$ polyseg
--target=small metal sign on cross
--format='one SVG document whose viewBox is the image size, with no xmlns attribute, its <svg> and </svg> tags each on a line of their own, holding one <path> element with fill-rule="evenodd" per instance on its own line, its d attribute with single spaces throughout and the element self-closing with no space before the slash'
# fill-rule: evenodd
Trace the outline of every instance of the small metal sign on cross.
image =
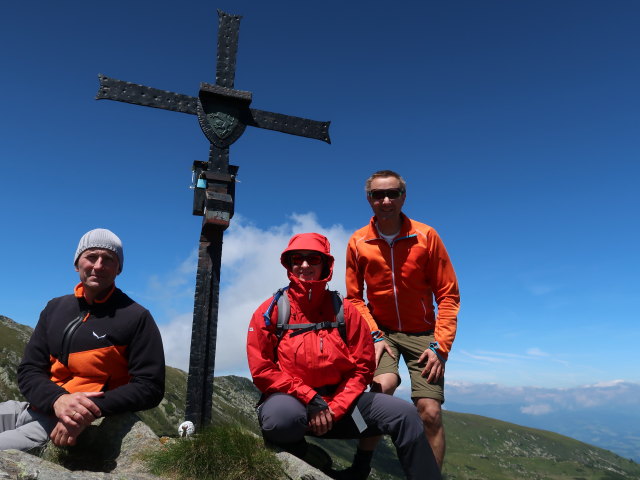
<svg viewBox="0 0 640 480">
<path fill-rule="evenodd" d="M 186 418 L 198 427 L 210 424 L 211 418 L 219 296 L 219 286 L 223 233 L 229 224 L 234 212 L 235 180 L 239 166 L 229 165 L 229 147 L 242 135 L 247 125 L 330 142 L 328 130 L 330 122 L 322 122 L 249 108 L 252 98 L 251 92 L 234 89 L 235 72 L 239 30 L 241 16 L 228 14 L 218 10 L 218 26 L 216 84 L 201 83 L 198 97 L 170 92 L 99 75 L 100 86 L 96 98 L 113 100 L 196 115 L 203 132 L 211 144 L 208 162 L 195 161 L 193 165 L 194 177 L 197 181 L 194 190 L 193 214 L 204 216 L 200 238 L 186 403 Z"/>
</svg>

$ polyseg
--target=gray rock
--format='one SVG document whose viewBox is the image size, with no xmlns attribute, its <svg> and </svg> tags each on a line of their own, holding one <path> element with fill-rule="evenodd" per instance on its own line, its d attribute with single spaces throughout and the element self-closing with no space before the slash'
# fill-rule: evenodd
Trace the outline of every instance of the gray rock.
<svg viewBox="0 0 640 480">
<path fill-rule="evenodd" d="M 159 439 L 148 426 L 141 421 L 135 414 L 128 413 L 100 419 L 85 429 L 78 440 L 78 445 L 74 447 L 59 448 L 50 443 L 45 448 L 41 454 L 41 458 L 19 452 L 12 451 L 12 457 L 7 457 L 0 451 L 0 457 L 9 464 L 5 469 L 12 479 L 50 478 L 97 479 L 123 478 L 141 480 L 149 480 L 158 478 L 148 473 L 141 455 L 161 447 Z"/>
<path fill-rule="evenodd" d="M 276 455 L 280 461 L 289 480 L 331 480 L 330 477 L 296 457 L 286 452 L 278 452 Z"/>
<path fill-rule="evenodd" d="M 112 478 L 110 474 L 89 472 L 72 472 L 61 466 L 27 453 L 15 450 L 0 451 L 0 479 L 23 480 L 94 480 Z"/>
<path fill-rule="evenodd" d="M 160 478 L 146 473 L 133 461 L 128 464 L 130 468 L 125 468 L 120 465 L 110 473 L 81 470 L 72 471 L 62 466 L 44 459 L 27 453 L 14 450 L 0 451 L 0 480 L 8 479 L 13 480 L 120 480 L 124 479 L 131 480 L 160 480 Z M 332 480 L 328 476 L 287 452 L 280 452 L 276 454 L 282 465 L 288 480 Z M 47 449 L 47 455 L 50 456 L 54 453 L 52 449 Z"/>
</svg>

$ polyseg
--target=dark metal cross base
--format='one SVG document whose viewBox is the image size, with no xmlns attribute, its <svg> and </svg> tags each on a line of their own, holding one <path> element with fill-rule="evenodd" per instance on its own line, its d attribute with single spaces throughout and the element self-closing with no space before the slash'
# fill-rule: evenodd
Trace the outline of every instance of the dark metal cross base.
<svg viewBox="0 0 640 480">
<path fill-rule="evenodd" d="M 161 90 L 99 75 L 100 86 L 96 98 L 112 100 L 196 115 L 203 132 L 211 144 L 208 162 L 195 161 L 193 167 L 194 176 L 197 180 L 194 190 L 193 214 L 203 216 L 200 238 L 198 267 L 197 271 L 186 407 L 186 418 L 198 427 L 210 424 L 211 417 L 220 278 L 221 254 L 223 234 L 234 214 L 235 180 L 239 166 L 229 165 L 229 148 L 242 134 L 247 126 L 251 126 L 324 141 L 331 144 L 328 131 L 330 122 L 322 122 L 250 108 L 252 93 L 234 89 L 235 72 L 240 16 L 228 14 L 218 10 L 219 17 L 216 74 L 216 84 L 201 83 L 198 97 Z"/>
</svg>

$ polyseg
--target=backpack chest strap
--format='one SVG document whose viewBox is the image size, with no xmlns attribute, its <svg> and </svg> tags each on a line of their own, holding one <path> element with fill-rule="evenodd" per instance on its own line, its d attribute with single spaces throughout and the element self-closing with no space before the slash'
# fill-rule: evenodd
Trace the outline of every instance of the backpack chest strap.
<svg viewBox="0 0 640 480">
<path fill-rule="evenodd" d="M 297 330 L 289 335 L 291 337 L 311 331 L 332 328 L 337 328 L 340 324 L 337 322 L 332 322 L 327 321 L 323 322 L 308 324 L 288 324 L 281 326 L 285 330 Z"/>
<path fill-rule="evenodd" d="M 299 324 L 289 325 L 291 310 L 288 296 L 285 291 L 290 287 L 286 286 L 275 292 L 271 301 L 263 315 L 266 326 L 272 326 L 271 317 L 274 308 L 277 304 L 278 310 L 275 333 L 279 342 L 285 330 L 299 330 L 291 335 L 292 336 L 314 330 L 326 328 L 337 328 L 344 342 L 348 344 L 347 334 L 343 306 L 343 297 L 336 291 L 330 291 L 336 320 L 335 322 L 325 322 L 310 324 Z"/>
</svg>

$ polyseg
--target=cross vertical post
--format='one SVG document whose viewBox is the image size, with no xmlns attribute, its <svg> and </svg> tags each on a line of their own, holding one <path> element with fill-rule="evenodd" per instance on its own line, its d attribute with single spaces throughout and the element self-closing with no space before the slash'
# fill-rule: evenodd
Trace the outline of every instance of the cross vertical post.
<svg viewBox="0 0 640 480">
<path fill-rule="evenodd" d="M 214 373 L 218 318 L 220 278 L 223 234 L 233 213 L 235 191 L 234 184 L 238 166 L 229 166 L 229 146 L 217 146 L 212 143 L 210 147 L 209 163 L 200 175 L 204 174 L 206 180 L 204 218 L 199 244 L 196 284 L 185 414 L 186 420 L 192 421 L 196 427 L 205 426 L 211 423 Z M 230 89 L 234 88 L 236 58 L 238 41 L 240 16 L 229 15 L 219 10 L 218 38 L 216 70 L 216 85 Z M 211 212 L 229 212 L 228 220 L 207 222 L 207 217 L 211 218 Z M 215 198 L 220 201 L 220 210 L 216 209 Z M 206 173 L 216 173 L 215 177 Z M 228 175 L 231 169 L 234 175 Z"/>
</svg>

